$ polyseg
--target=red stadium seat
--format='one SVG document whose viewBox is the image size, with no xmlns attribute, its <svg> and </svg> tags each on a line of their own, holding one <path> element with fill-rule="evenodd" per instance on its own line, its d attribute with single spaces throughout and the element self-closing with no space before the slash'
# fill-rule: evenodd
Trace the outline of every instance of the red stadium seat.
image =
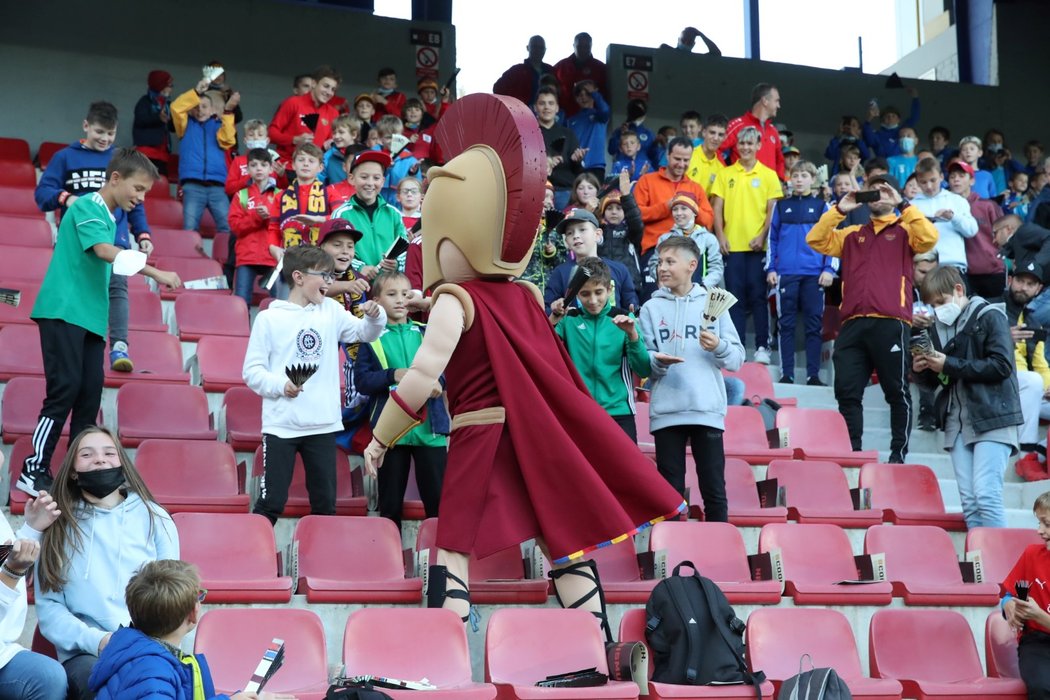
<svg viewBox="0 0 1050 700">
<path fill-rule="evenodd" d="M 394 522 L 385 518 L 311 515 L 303 518 L 297 524 L 293 538 L 298 547 L 298 592 L 305 595 L 309 603 L 379 604 L 418 603 L 421 599 L 421 578 L 406 578 L 400 533 Z"/>
<path fill-rule="evenodd" d="M 154 245 L 153 255 L 165 258 L 189 258 L 194 259 L 207 257 L 204 252 L 202 240 L 200 234 L 196 232 L 183 230 L 179 228 L 175 229 L 160 227 L 150 229 L 152 241 Z"/>
<path fill-rule="evenodd" d="M 838 411 L 830 409 L 806 409 L 794 407 L 786 407 L 777 412 L 776 427 L 789 429 L 789 444 L 794 449 L 802 449 L 806 459 L 826 460 L 835 462 L 843 466 L 860 466 L 865 463 L 878 460 L 878 452 L 873 450 L 853 452 L 844 418 Z"/>
<path fill-rule="evenodd" d="M 215 440 L 218 434 L 211 426 L 206 395 L 201 388 L 185 385 L 137 382 L 130 382 L 120 387 L 117 394 L 118 432 L 124 447 L 136 447 L 145 439 L 170 439 Z"/>
<path fill-rule="evenodd" d="M 816 524 L 827 523 L 849 528 L 866 527 L 882 523 L 882 510 L 854 510 L 848 482 L 841 466 L 835 463 L 823 461 L 775 460 L 769 464 L 766 479 L 777 479 L 779 487 L 784 487 L 789 518 L 800 523 Z"/>
<path fill-rule="evenodd" d="M 1042 544 L 1043 542 L 1037 531 L 1029 528 L 1001 528 L 980 527 L 967 531 L 964 550 L 968 553 L 979 550 L 984 583 L 1002 583 L 1018 561 L 1024 549 L 1030 544 Z"/>
<path fill-rule="evenodd" d="M 649 681 L 649 693 L 646 697 L 650 700 L 661 700 L 673 698 L 680 700 L 727 700 L 738 699 L 745 700 L 756 697 L 755 687 L 746 685 L 708 686 L 687 686 L 653 682 Z M 626 611 L 620 621 L 618 640 L 622 642 L 642 642 L 648 645 L 646 637 L 646 614 L 643 608 L 633 608 Z M 762 700 L 773 700 L 773 683 L 766 681 L 760 685 Z M 650 660 L 649 675 L 651 679 L 654 666 Z"/>
<path fill-rule="evenodd" d="M 33 452 L 31 436 L 24 436 L 17 439 L 12 447 L 8 462 L 10 511 L 14 515 L 20 515 L 24 513 L 25 504 L 28 498 L 27 494 L 19 489 L 13 488 L 21 474 L 23 462 Z M 65 457 L 68 446 L 68 437 L 60 437 L 53 453 L 51 461 L 52 473 L 56 473 Z"/>
<path fill-rule="evenodd" d="M 16 162 L 5 160 L 0 160 L 0 186 L 21 187 L 35 188 L 37 183 L 36 176 L 36 170 L 32 163 L 28 161 L 24 162 Z"/>
<path fill-rule="evenodd" d="M 152 227 L 153 226 L 169 229 L 182 229 L 184 223 L 182 203 L 171 198 L 147 197 L 144 203 L 147 219 Z"/>
<path fill-rule="evenodd" d="M 29 317 L 39 291 L 39 283 L 19 283 L 17 288 L 21 291 L 19 306 L 11 306 L 7 304 L 0 304 L 0 327 L 11 324 L 30 325 L 36 325 Z"/>
<path fill-rule="evenodd" d="M 967 530 L 962 513 L 946 513 L 938 481 L 932 469 L 925 465 L 869 463 L 860 467 L 859 486 L 870 489 L 872 509 L 883 509 L 885 521 L 898 525 L 932 525 L 955 531 Z"/>
<path fill-rule="evenodd" d="M 268 519 L 261 515 L 246 513 L 195 513 L 183 512 L 172 515 L 180 538 L 180 558 L 197 566 L 200 572 L 203 588 L 208 589 L 208 600 L 212 603 L 286 603 L 290 601 L 294 583 L 291 577 L 278 575 L 279 564 L 273 528 Z"/>
<path fill-rule="evenodd" d="M 809 654 L 815 667 L 833 667 L 837 673 L 847 684 L 854 700 L 899 699 L 902 694 L 901 684 L 896 680 L 867 678 L 863 674 L 854 636 L 848 620 L 840 611 L 815 608 L 760 608 L 748 616 L 746 632 L 749 665 L 754 670 L 762 670 L 778 691 L 785 680 L 799 673 L 800 659 L 803 654 Z"/>
<path fill-rule="evenodd" d="M 408 481 L 404 499 L 402 505 L 402 520 L 422 520 L 426 519 L 426 515 L 425 508 L 418 490 L 415 474 L 415 465 L 414 459 L 410 467 Z"/>
<path fill-rule="evenodd" d="M 253 452 L 261 445 L 261 422 L 262 398 L 246 386 L 236 386 L 227 390 L 224 396 L 226 435 L 226 440 L 236 451 Z"/>
<path fill-rule="evenodd" d="M 2 423 L 2 438 L 4 443 L 12 443 L 24 436 L 31 436 L 35 431 L 41 409 L 46 393 L 45 380 L 41 377 L 14 377 L 7 383 L 3 396 L 0 423 Z M 70 426 L 68 417 L 62 429 L 61 435 L 68 437 Z M 97 421 L 102 425 L 102 414 L 100 410 Z"/>
<path fill-rule="evenodd" d="M 794 452 L 789 448 L 770 448 L 763 419 L 757 408 L 745 406 L 729 406 L 725 423 L 726 428 L 723 439 L 726 457 L 736 457 L 755 465 L 764 465 L 775 459 L 791 459 Z"/>
<path fill-rule="evenodd" d="M 161 175 L 154 181 L 150 190 L 147 194 L 147 198 L 164 199 L 172 199 L 171 192 L 171 184 L 167 177 Z"/>
<path fill-rule="evenodd" d="M 363 516 L 367 514 L 367 499 L 362 495 L 355 495 L 347 457 L 343 452 L 337 452 L 336 514 L 343 516 Z M 305 470 L 301 457 L 297 455 L 288 497 L 282 517 L 302 517 L 310 514 L 310 505 L 305 482 Z M 252 478 L 260 478 L 263 473 L 263 451 L 261 446 L 255 450 L 252 469 Z"/>
<path fill-rule="evenodd" d="M 249 337 L 217 336 L 201 337 L 197 345 L 196 355 L 199 368 L 202 388 L 208 392 L 223 392 L 235 386 L 244 386 L 242 371 Z M 247 312 L 243 301 L 235 297 L 225 297 L 231 301 L 236 302 L 238 310 L 246 316 Z"/>
<path fill-rule="evenodd" d="M 767 365 L 752 362 L 745 362 L 737 372 L 722 370 L 723 375 L 737 378 L 745 383 L 745 398 L 757 403 L 763 399 L 771 399 L 783 406 L 792 406 L 797 405 L 797 399 L 793 397 L 776 397 L 774 386 Z"/>
<path fill-rule="evenodd" d="M 472 682 L 471 661 L 463 623 L 452 611 L 445 609 L 413 609 L 371 608 L 355 610 L 349 617 L 345 625 L 343 649 L 344 676 L 373 675 L 403 679 L 427 679 L 440 690 L 426 691 L 426 697 L 438 700 L 488 700 L 496 697 L 496 688 L 490 684 Z M 395 700 L 419 697 L 419 691 L 383 690 Z"/>
<path fill-rule="evenodd" d="M 221 277 L 223 273 L 220 265 L 212 259 L 206 257 L 196 258 L 172 258 L 158 257 L 155 266 L 163 270 L 176 272 L 183 283 L 215 277 Z M 210 290 L 188 290 L 184 288 L 172 290 L 162 286 L 160 290 L 162 300 L 173 300 L 181 294 L 187 292 L 229 295 L 229 289 Z"/>
<path fill-rule="evenodd" d="M 66 143 L 45 141 L 41 143 L 38 149 L 36 160 L 41 170 L 45 171 L 55 153 L 67 147 L 69 144 Z"/>
<path fill-rule="evenodd" d="M 194 653 L 203 653 L 207 658 L 216 692 L 232 695 L 245 685 L 274 637 L 285 641 L 285 662 L 264 687 L 267 692 L 292 694 L 301 700 L 323 700 L 329 685 L 326 642 L 323 624 L 317 614 L 311 611 L 296 609 L 229 608 L 208 610 L 201 618 L 194 640 Z M 213 597 L 209 588 L 209 600 Z"/>
<path fill-rule="evenodd" d="M 231 234 L 228 232 L 216 233 L 213 239 L 212 246 L 212 252 L 211 257 L 224 266 L 229 258 L 229 247 Z"/>
<path fill-rule="evenodd" d="M 234 336 L 247 338 L 250 332 L 248 311 L 244 301 L 238 297 L 205 293 L 188 292 L 179 296 L 174 305 L 176 325 L 180 341 L 191 342 L 202 340 L 202 336 Z M 240 367 L 236 373 L 240 376 Z M 243 352 L 240 359 L 243 363 Z"/>
<path fill-rule="evenodd" d="M 30 376 L 43 377 L 43 364 L 38 331 L 36 326 L 12 324 L 0 328 L 0 381 L 10 381 L 13 377 L 22 376 Z"/>
<path fill-rule="evenodd" d="M 607 603 L 618 603 L 645 604 L 658 580 L 642 580 L 642 572 L 638 560 L 633 539 L 629 538 L 621 542 L 589 552 L 585 558 L 593 560 L 597 563 Z"/>
<path fill-rule="evenodd" d="M 577 609 L 517 608 L 502 608 L 493 612 L 489 620 L 485 643 L 485 681 L 499 685 L 499 698 L 637 698 L 639 688 L 633 682 L 611 681 L 606 685 L 583 688 L 566 688 L 557 690 L 537 689 L 534 683 L 548 676 L 593 668 L 600 673 L 608 672 L 603 636 L 597 619 L 589 612 Z"/>
<path fill-rule="evenodd" d="M 889 605 L 892 599 L 893 589 L 887 581 L 862 584 L 839 584 L 840 581 L 856 580 L 858 576 L 851 545 L 845 532 L 837 526 L 828 524 L 799 525 L 795 524 L 773 524 L 762 527 L 759 539 L 760 553 L 780 549 L 785 582 L 785 595 L 790 595 L 798 605 Z"/>
<path fill-rule="evenodd" d="M 636 430 L 639 448 L 644 453 L 650 455 L 655 455 L 655 442 L 650 430 L 649 405 L 643 405 L 639 407 L 635 417 Z"/>
<path fill-rule="evenodd" d="M 871 619 L 869 631 L 870 670 L 873 677 L 899 679 L 907 697 L 922 700 L 937 698 L 965 698 L 1027 700 L 1026 685 L 1019 679 L 989 678 L 985 676 L 969 624 L 959 612 L 943 610 L 893 609 L 876 611 Z"/>
<path fill-rule="evenodd" d="M 515 546 L 481 559 L 471 556 L 469 568 L 471 600 L 477 604 L 545 604 L 548 599 L 548 579 L 526 579 L 520 546 Z M 428 550 L 430 554 L 429 563 L 436 563 L 436 536 L 438 520 L 431 517 L 420 524 L 415 547 L 417 552 Z"/>
<path fill-rule="evenodd" d="M 0 278 L 3 282 L 4 287 L 20 289 L 30 283 L 34 286 L 39 287 L 49 266 L 52 255 L 52 249 L 38 247 L 7 245 L 0 245 Z"/>
<path fill-rule="evenodd" d="M 1016 631 L 1012 629 L 999 610 L 995 610 L 988 615 L 985 626 L 985 654 L 988 676 L 994 678 L 1002 678 L 1019 679 L 1020 675 L 1018 663 L 1018 640 Z"/>
<path fill-rule="evenodd" d="M 213 239 L 217 232 L 217 227 L 209 209 L 204 209 L 199 225 L 199 231 L 204 239 Z"/>
<path fill-rule="evenodd" d="M 236 459 L 232 448 L 225 443 L 193 440 L 145 440 L 139 445 L 135 459 L 135 464 L 155 498 L 169 513 L 194 512 L 245 513 L 249 511 L 249 499 L 239 486 Z"/>
<path fill-rule="evenodd" d="M 46 639 L 39 630 L 38 624 L 34 629 L 33 639 L 31 645 L 31 651 L 57 660 L 57 651 L 53 643 Z M 30 591 L 33 586 L 27 586 Z"/>
<path fill-rule="evenodd" d="M 776 522 L 784 523 L 787 519 L 787 508 L 782 506 L 762 507 L 760 501 L 752 468 L 747 462 L 739 458 L 727 457 L 725 471 L 726 490 L 729 509 L 729 522 L 739 527 L 760 526 Z"/>
<path fill-rule="evenodd" d="M 148 289 L 138 288 L 140 289 L 129 289 L 129 330 L 165 333 L 168 331 L 168 325 L 164 322 L 162 305 L 159 295 Z"/>
<path fill-rule="evenodd" d="M 107 363 L 104 369 L 104 386 L 111 388 L 118 388 L 129 382 L 164 383 L 171 384 L 188 384 L 191 376 L 183 370 L 181 347 L 177 338 L 164 332 L 128 331 L 128 345 L 134 365 L 134 372 L 121 372 L 112 370 Z"/>
<path fill-rule="evenodd" d="M 274 297 L 266 296 L 258 303 L 258 310 L 261 311 L 266 309 L 275 299 Z"/>
<path fill-rule="evenodd" d="M 0 137 L 0 160 L 7 161 L 14 161 L 32 163 L 30 147 L 27 141 L 21 138 L 5 137 Z"/>
<path fill-rule="evenodd" d="M 0 185 L 0 213 L 9 216 L 43 219 L 44 214 L 37 205 L 34 196 L 35 185 L 21 186 Z"/>
<path fill-rule="evenodd" d="M 668 573 L 682 561 L 690 561 L 696 566 L 699 573 L 717 583 L 732 604 L 778 604 L 781 599 L 783 587 L 779 581 L 752 581 L 743 540 L 739 530 L 733 524 L 714 522 L 707 523 L 693 522 L 661 522 L 653 526 L 650 541 L 650 549 L 654 552 L 665 551 Z"/>
<path fill-rule="evenodd" d="M 962 577 L 951 538 L 943 529 L 932 526 L 897 526 L 879 525 L 868 529 L 865 538 L 865 553 L 885 553 L 887 578 L 892 582 L 895 596 L 902 597 L 906 605 L 927 605 L 976 606 L 996 605 L 999 598 L 999 583 L 963 583 Z"/>
<path fill-rule="evenodd" d="M 54 245 L 54 237 L 51 226 L 45 219 L 4 215 L 0 214 L 0 240 L 20 246 L 52 249 Z"/>
</svg>

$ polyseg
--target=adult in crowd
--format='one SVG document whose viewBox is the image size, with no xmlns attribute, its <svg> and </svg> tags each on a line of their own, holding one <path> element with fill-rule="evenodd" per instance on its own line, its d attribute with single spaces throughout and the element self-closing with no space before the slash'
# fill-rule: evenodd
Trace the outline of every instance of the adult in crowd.
<svg viewBox="0 0 1050 700">
<path fill-rule="evenodd" d="M 755 128 L 762 134 L 757 157 L 759 162 L 773 170 L 781 181 L 785 181 L 785 169 L 783 151 L 779 132 L 773 120 L 777 115 L 780 105 L 780 97 L 778 89 L 770 83 L 759 83 L 753 89 L 751 95 L 751 107 L 749 111 L 729 122 L 726 132 L 726 138 L 722 145 L 722 150 L 730 152 L 732 162 L 740 158 L 736 147 L 738 134 L 744 128 L 750 126 Z"/>
<path fill-rule="evenodd" d="M 587 32 L 581 32 L 574 37 L 574 53 L 556 63 L 553 69 L 560 87 L 559 101 L 567 118 L 575 115 L 581 108 L 575 101 L 573 92 L 577 83 L 584 80 L 592 80 L 601 94 L 608 95 L 606 64 L 592 56 L 592 38 Z"/>
<path fill-rule="evenodd" d="M 157 168 L 160 174 L 166 175 L 171 149 L 169 125 L 171 116 L 170 111 L 170 101 L 174 84 L 171 74 L 163 70 L 154 70 L 149 73 L 147 79 L 147 93 L 140 98 L 134 109 L 133 142 L 137 150 L 146 155 Z"/>
<path fill-rule="evenodd" d="M 313 143 L 323 150 L 330 148 L 332 135 L 332 124 L 339 115 L 338 110 L 331 102 L 341 81 L 341 75 L 329 66 L 321 66 L 313 73 L 314 85 L 308 93 L 287 98 L 279 106 L 269 126 L 269 139 L 278 151 L 283 161 L 290 162 L 295 147 L 308 142 Z"/>
<path fill-rule="evenodd" d="M 1032 223 L 1024 223 L 1020 217 L 1014 214 L 1008 214 L 993 223 L 992 229 L 994 242 L 999 248 L 1003 258 L 1014 261 L 1014 265 L 1021 260 L 1032 258 L 1044 271 L 1044 287 L 1049 280 L 1045 277 L 1050 271 L 1050 230 Z M 1029 317 L 1045 327 L 1050 325 L 1050 290 L 1045 289 L 1028 304 Z"/>
<path fill-rule="evenodd" d="M 720 57 L 722 53 L 718 46 L 708 37 L 698 29 L 689 25 L 683 29 L 679 36 L 675 49 L 686 52 L 691 52 L 694 50 L 697 38 L 701 39 L 707 48 L 707 55 L 714 57 Z M 672 48 L 668 45 L 664 44 L 659 48 Z"/>
<path fill-rule="evenodd" d="M 554 67 L 543 61 L 546 51 L 545 39 L 539 35 L 534 35 L 529 39 L 527 47 L 527 58 L 522 62 L 508 68 L 494 84 L 492 90 L 496 94 L 513 97 L 528 105 L 534 104 L 540 85 L 541 79 L 547 75 L 554 76 Z"/>
</svg>

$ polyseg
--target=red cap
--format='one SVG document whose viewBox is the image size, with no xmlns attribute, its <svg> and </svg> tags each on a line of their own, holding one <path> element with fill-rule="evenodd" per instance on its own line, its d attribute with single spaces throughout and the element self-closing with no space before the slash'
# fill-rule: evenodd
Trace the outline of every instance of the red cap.
<svg viewBox="0 0 1050 700">
<path fill-rule="evenodd" d="M 155 92 L 160 92 L 166 88 L 173 84 L 173 79 L 170 73 L 162 70 L 154 70 L 149 73 L 147 79 L 148 88 Z"/>
<path fill-rule="evenodd" d="M 355 157 L 351 168 L 351 172 L 363 163 L 372 162 L 380 164 L 384 171 L 388 169 L 391 165 L 391 158 L 389 154 L 383 151 L 367 150 L 358 153 Z"/>
<path fill-rule="evenodd" d="M 320 226 L 318 234 L 318 246 L 322 245 L 327 237 L 338 234 L 347 234 L 356 242 L 360 241 L 363 236 L 363 232 L 355 228 L 350 221 L 342 218 L 334 218 L 326 221 Z"/>
<path fill-rule="evenodd" d="M 976 175 L 973 167 L 964 161 L 956 159 L 949 163 L 948 168 L 949 173 L 953 169 L 959 169 L 967 173 L 972 177 Z"/>
</svg>

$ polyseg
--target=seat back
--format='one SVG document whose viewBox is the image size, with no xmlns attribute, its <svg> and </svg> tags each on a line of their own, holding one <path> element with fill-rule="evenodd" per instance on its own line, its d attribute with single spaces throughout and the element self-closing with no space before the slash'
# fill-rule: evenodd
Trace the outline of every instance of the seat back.
<svg viewBox="0 0 1050 700">
<path fill-rule="evenodd" d="M 400 533 L 395 523 L 387 518 L 308 515 L 298 522 L 292 539 L 298 543 L 298 572 L 300 577 L 312 576 L 329 579 L 363 581 L 382 581 L 403 580 L 405 576 Z"/>
<path fill-rule="evenodd" d="M 740 369 L 734 372 L 723 370 L 723 375 L 737 378 L 744 382 L 745 388 L 745 398 L 749 400 L 771 398 L 775 398 L 775 392 L 772 379 L 766 366 L 755 362 L 744 362 Z"/>
<path fill-rule="evenodd" d="M 792 448 L 799 448 L 819 454 L 826 454 L 830 451 L 839 452 L 853 452 L 844 418 L 837 410 L 805 408 L 786 406 L 778 411 L 776 417 L 776 427 L 780 429 L 785 428 L 789 429 L 789 443 Z"/>
<path fill-rule="evenodd" d="M 197 258 L 208 257 L 204 254 L 202 239 L 199 233 L 175 228 L 156 227 L 151 229 L 151 236 L 154 246 L 154 254 L 167 258 Z"/>
<path fill-rule="evenodd" d="M 182 229 L 184 223 L 182 203 L 174 199 L 159 197 L 146 197 L 145 202 L 146 216 L 151 225 L 169 229 Z"/>
<path fill-rule="evenodd" d="M 212 497 L 238 495 L 239 489 L 236 460 L 233 449 L 227 444 L 214 441 L 150 439 L 142 442 L 137 449 L 135 464 L 149 488 L 159 503 L 164 505 L 167 498 L 188 498 L 196 495 Z"/>
<path fill-rule="evenodd" d="M 262 397 L 246 386 L 236 386 L 227 390 L 224 395 L 224 401 L 227 432 L 232 431 L 247 433 L 261 434 L 261 419 Z"/>
<path fill-rule="evenodd" d="M 231 384 L 240 385 L 244 383 L 242 372 L 249 338 L 245 335 L 241 337 L 231 336 L 205 336 L 200 338 L 197 347 L 197 356 L 202 382 L 206 387 L 213 384 Z M 236 297 L 225 297 L 230 300 L 237 303 L 242 313 L 247 314 L 246 306 L 242 300 Z"/>
<path fill-rule="evenodd" d="M 118 425 L 123 429 L 133 427 L 137 430 L 145 430 L 152 426 L 162 427 L 169 431 L 176 428 L 185 428 L 188 432 L 210 431 L 210 419 L 206 394 L 200 387 L 174 384 L 148 384 L 131 382 L 120 387 L 117 394 Z"/>
<path fill-rule="evenodd" d="M 750 509 L 761 507 L 753 471 L 748 463 L 742 459 L 728 456 L 725 460 L 725 482 L 726 494 L 730 513 L 739 508 Z"/>
<path fill-rule="evenodd" d="M 521 608 L 501 608 L 492 613 L 488 624 L 485 643 L 485 679 L 492 683 L 530 686 L 550 675 L 595 668 L 599 673 L 607 673 L 608 669 L 602 633 L 597 618 L 589 612 L 579 609 Z"/>
<path fill-rule="evenodd" d="M 0 160 L 4 161 L 23 162 L 31 163 L 31 153 L 29 143 L 24 139 L 12 137 L 0 137 Z"/>
<path fill-rule="evenodd" d="M 12 324 L 0 328 L 0 374 L 43 376 L 43 362 L 39 339 L 38 329 L 34 326 L 18 324 Z"/>
<path fill-rule="evenodd" d="M 44 215 L 36 205 L 33 186 L 22 186 L 0 185 L 0 213 L 8 215 L 42 219 Z"/>
<path fill-rule="evenodd" d="M 948 683 L 972 681 L 984 677 L 977 649 L 968 623 L 961 613 L 949 610 L 883 609 L 875 612 L 870 622 L 869 633 L 870 670 L 873 677 Z"/>
<path fill-rule="evenodd" d="M 51 260 L 52 252 L 51 248 L 4 244 L 0 246 L 0 279 L 4 280 L 4 286 L 18 288 L 25 282 L 33 282 L 38 285 L 42 282 Z M 4 211 L 0 200 L 0 212 Z"/>
<path fill-rule="evenodd" d="M 716 582 L 746 582 L 751 580 L 744 543 L 739 530 L 729 523 L 711 522 L 660 522 L 653 526 L 650 541 L 650 549 L 655 552 L 666 549 L 668 571 L 683 561 L 691 561 L 702 575 Z"/>
<path fill-rule="evenodd" d="M 36 170 L 32 163 L 27 160 L 24 162 L 16 162 L 4 160 L 0 169 L 0 185 L 31 188 L 36 186 Z"/>
<path fill-rule="evenodd" d="M 726 415 L 724 439 L 727 449 L 731 447 L 737 450 L 748 449 L 768 449 L 769 444 L 766 435 L 766 428 L 761 414 L 756 408 L 748 406 L 729 406 Z M 778 415 L 785 409 L 781 409 Z"/>
<path fill-rule="evenodd" d="M 285 608 L 276 609 L 254 608 L 217 608 L 204 613 L 196 631 L 193 653 L 203 653 L 207 658 L 216 691 L 229 694 L 243 688 L 274 638 L 279 638 L 285 641 L 285 656 L 283 665 L 266 684 L 266 691 L 274 693 L 324 693 L 328 686 L 327 651 L 323 625 L 316 613 L 308 610 Z"/>
<path fill-rule="evenodd" d="M 45 141 L 40 144 L 37 155 L 37 161 L 41 170 L 45 170 L 54 154 L 70 145 L 66 143 Z"/>
<path fill-rule="evenodd" d="M 857 579 L 857 572 L 849 539 L 844 530 L 836 525 L 824 524 L 787 524 L 777 523 L 763 526 L 759 538 L 759 551 L 764 552 L 780 549 L 785 580 L 800 583 L 830 584 L 843 580 Z"/>
<path fill-rule="evenodd" d="M 785 498 L 787 505 L 791 507 L 827 511 L 847 511 L 853 508 L 848 482 L 841 466 L 833 462 L 812 460 L 773 460 L 769 463 L 766 475 L 767 479 L 777 478 L 778 487 L 785 488 Z"/>
<path fill-rule="evenodd" d="M 887 578 L 892 582 L 919 584 L 962 584 L 962 578 L 954 546 L 947 532 L 936 526 L 899 526 L 877 525 L 868 529 L 865 536 L 865 553 L 885 553 Z"/>
<path fill-rule="evenodd" d="M 469 565 L 469 581 L 502 580 L 521 580 L 525 578 L 522 554 L 519 546 L 514 546 L 480 559 L 471 554 Z M 438 518 L 427 518 L 420 523 L 416 541 L 416 551 L 430 550 L 429 563 L 436 563 L 436 538 Z M 602 576 L 606 574 L 603 569 Z"/>
<path fill-rule="evenodd" d="M 1021 679 L 1017 651 L 1018 645 L 1017 634 L 1003 617 L 1001 611 L 995 610 L 989 614 L 985 626 L 985 653 L 988 676 L 992 677 Z"/>
<path fill-rule="evenodd" d="M 633 538 L 628 538 L 624 541 L 594 550 L 585 555 L 585 558 L 596 562 L 603 582 L 632 582 L 641 580 L 641 571 L 636 553 Z"/>
<path fill-rule="evenodd" d="M 177 513 L 172 516 L 179 533 L 181 558 L 197 566 L 203 580 L 228 580 L 273 579 L 277 577 L 277 555 L 273 527 L 265 516 L 249 513 Z M 234 547 L 230 546 L 231 541 L 238 544 Z"/>
<path fill-rule="evenodd" d="M 205 257 L 196 258 L 158 257 L 156 261 L 156 266 L 161 269 L 176 272 L 184 282 L 223 276 L 222 266 L 212 259 Z M 185 287 L 175 290 L 161 289 L 162 298 L 174 298 L 186 292 Z M 221 294 L 230 295 L 229 290 L 188 290 L 197 293 Z"/>
<path fill-rule="evenodd" d="M 128 334 L 128 343 L 134 351 L 135 369 L 133 375 L 163 375 L 180 378 L 184 382 L 188 382 L 189 377 L 183 370 L 182 353 L 178 338 L 165 332 L 154 331 L 132 330 Z"/>
<path fill-rule="evenodd" d="M 52 249 L 54 245 L 54 238 L 50 224 L 43 218 L 32 218 L 21 216 L 9 216 L 0 214 L 0 229 L 3 233 L 3 239 L 16 243 L 20 246 Z"/>
<path fill-rule="evenodd" d="M 833 610 L 814 608 L 759 608 L 749 615 L 746 627 L 749 663 L 752 670 L 762 670 L 771 681 L 780 682 L 799 673 L 800 657 L 808 653 L 816 667 L 832 667 L 845 680 L 863 678 L 859 656 L 850 623 L 842 613 Z"/>
<path fill-rule="evenodd" d="M 648 649 L 648 642 L 646 636 L 646 613 L 644 608 L 632 608 L 625 611 L 621 619 L 617 640 L 622 643 L 633 642 L 644 643 Z M 648 667 L 648 675 L 651 680 L 654 670 L 654 664 L 650 663 Z"/>
<path fill-rule="evenodd" d="M 175 302 L 175 318 L 180 338 L 184 340 L 209 335 L 232 336 L 249 336 L 249 320 L 247 308 L 243 300 L 235 296 L 188 292 L 179 296 Z"/>
<path fill-rule="evenodd" d="M 965 543 L 965 552 L 980 551 L 983 579 L 987 583 L 1002 583 L 1020 558 L 1025 548 L 1032 544 L 1042 544 L 1042 540 L 1037 531 L 1029 528 L 998 528 L 978 527 L 967 531 Z"/>
<path fill-rule="evenodd" d="M 129 289 L 128 293 L 129 299 L 129 328 L 135 330 L 148 330 L 156 332 L 167 332 L 167 325 L 164 321 L 162 305 L 159 295 L 147 289 Z"/>
<path fill-rule="evenodd" d="M 925 465 L 869 463 L 861 467 L 859 481 L 861 487 L 870 489 L 871 505 L 872 509 L 890 509 L 918 513 L 944 514 L 945 509 L 938 481 L 932 469 Z"/>
<path fill-rule="evenodd" d="M 450 610 L 441 608 L 367 608 L 354 611 L 346 622 L 343 644 L 343 660 L 346 676 L 367 674 L 406 679 L 426 678 L 440 688 L 463 686 L 472 683 L 471 664 L 464 625 L 458 616 Z"/>
</svg>

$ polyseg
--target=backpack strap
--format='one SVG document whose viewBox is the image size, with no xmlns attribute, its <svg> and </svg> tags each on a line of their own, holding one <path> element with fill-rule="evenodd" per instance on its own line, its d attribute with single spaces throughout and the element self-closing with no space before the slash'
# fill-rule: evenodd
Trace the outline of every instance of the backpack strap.
<svg viewBox="0 0 1050 700">
<path fill-rule="evenodd" d="M 744 659 L 736 655 L 734 646 L 727 630 L 728 622 L 719 618 L 715 613 L 719 607 L 710 588 L 715 585 L 708 580 L 701 577 L 694 567 L 694 578 L 695 576 L 704 594 L 710 611 L 715 622 L 715 626 L 724 642 L 729 647 L 737 661 L 739 669 L 744 676 L 747 682 L 755 688 L 757 700 L 762 700 L 760 684 L 766 679 L 764 674 L 761 670 L 753 673 L 749 670 Z"/>
<path fill-rule="evenodd" d="M 685 625 L 687 649 L 686 657 L 687 661 L 686 672 L 686 682 L 691 685 L 695 683 L 698 677 L 699 670 L 693 663 L 694 655 L 692 650 L 700 648 L 700 639 L 699 626 L 696 621 L 696 614 L 689 602 L 682 576 L 678 576 L 677 572 L 681 565 L 675 569 L 675 575 L 669 579 L 669 585 L 673 587 L 674 596 L 682 606 L 682 614 L 688 618 Z"/>
</svg>

